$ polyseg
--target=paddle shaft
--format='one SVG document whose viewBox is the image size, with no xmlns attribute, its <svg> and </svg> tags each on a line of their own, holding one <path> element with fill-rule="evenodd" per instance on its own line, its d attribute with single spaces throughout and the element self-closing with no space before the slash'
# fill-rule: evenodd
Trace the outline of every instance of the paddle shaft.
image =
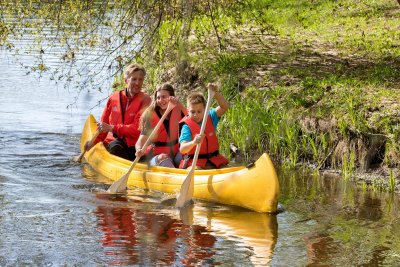
<svg viewBox="0 0 400 267">
<path fill-rule="evenodd" d="M 177 198 L 176 207 L 183 207 L 192 197 L 194 189 L 194 173 L 201 146 L 201 142 L 196 145 L 196 148 L 190 171 L 185 179 L 182 184 L 180 192 Z M 202 123 L 199 134 L 202 135 L 204 132 L 207 123 L 207 119 L 211 103 L 211 100 L 215 93 L 213 90 L 209 89 L 208 91 L 208 95 L 207 102 L 203 117 Z"/>
<path fill-rule="evenodd" d="M 88 146 L 91 147 L 92 147 L 94 141 L 95 141 L 99 134 L 99 130 L 97 129 L 95 133 L 89 142 Z M 87 152 L 88 148 L 87 150 L 86 146 L 79 156 L 77 160 L 77 162 L 81 162 L 82 159 L 84 155 Z"/>
<path fill-rule="evenodd" d="M 208 113 L 210 108 L 211 102 L 211 100 L 214 94 L 214 91 L 210 90 L 207 101 L 206 107 L 204 112 L 203 119 L 200 131 L 200 135 L 202 135 L 204 133 L 207 122 Z M 194 156 L 192 163 L 192 167 L 196 165 L 198 158 L 201 146 L 202 143 L 198 143 L 196 146 L 196 148 Z"/>
<path fill-rule="evenodd" d="M 160 127 L 170 112 L 175 106 L 175 105 L 170 102 L 169 103 L 166 110 L 160 119 L 151 133 L 147 139 L 145 143 L 142 148 L 145 149 L 150 144 L 152 140 L 151 140 L 157 132 Z M 136 157 L 135 160 L 128 171 L 127 173 L 128 177 L 135 165 L 140 158 L 141 157 Z"/>
<path fill-rule="evenodd" d="M 125 189 L 127 185 L 127 181 L 130 174 L 141 157 L 136 157 L 126 174 L 112 184 L 108 190 L 109 193 L 116 193 L 122 191 L 120 190 L 125 190 Z M 175 107 L 175 104 L 169 102 L 166 110 L 163 115 L 160 119 L 151 133 L 143 146 L 143 150 L 144 149 L 150 144 L 152 140 L 151 140 L 157 132 L 160 127 L 165 119 L 173 108 Z"/>
</svg>

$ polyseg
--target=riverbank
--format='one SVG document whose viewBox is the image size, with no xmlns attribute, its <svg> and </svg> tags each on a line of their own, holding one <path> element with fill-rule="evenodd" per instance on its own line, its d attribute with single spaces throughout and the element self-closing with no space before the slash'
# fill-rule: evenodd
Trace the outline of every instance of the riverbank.
<svg viewBox="0 0 400 267">
<path fill-rule="evenodd" d="M 143 54 L 143 59 L 154 83 L 169 82 L 174 84 L 182 98 L 191 90 L 202 90 L 208 81 L 219 81 L 224 94 L 232 104 L 219 129 L 222 153 L 229 155 L 229 143 L 235 143 L 242 152 L 240 161 L 248 162 L 264 151 L 268 152 L 279 166 L 294 168 L 305 166 L 321 171 L 334 171 L 346 179 L 360 179 L 365 183 L 392 191 L 397 190 L 400 162 L 400 135 L 399 131 L 400 113 L 400 5 L 395 1 L 374 1 L 368 2 L 340 1 L 282 1 L 278 3 L 265 1 L 247 1 L 243 4 L 216 7 L 207 15 L 193 17 L 187 34 L 175 39 L 170 33 L 180 34 L 184 27 L 171 21 L 160 26 L 157 49 Z"/>
</svg>

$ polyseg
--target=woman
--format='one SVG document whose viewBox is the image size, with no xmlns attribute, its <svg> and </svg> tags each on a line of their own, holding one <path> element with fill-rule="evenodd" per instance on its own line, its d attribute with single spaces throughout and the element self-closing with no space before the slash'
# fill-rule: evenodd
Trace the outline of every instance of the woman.
<svg viewBox="0 0 400 267">
<path fill-rule="evenodd" d="M 155 166 L 174 167 L 179 165 L 179 161 L 183 158 L 179 152 L 179 146 L 178 142 L 179 134 L 179 121 L 187 115 L 187 110 L 175 97 L 173 85 L 165 83 L 158 87 L 155 93 L 153 102 L 145 111 L 141 119 L 140 128 L 142 131 L 140 136 L 135 146 L 136 150 L 136 157 L 140 157 L 147 153 L 150 159 L 149 166 Z M 169 101 L 176 105 L 175 106 L 166 118 L 152 141 L 152 145 L 146 148 L 143 147 L 151 133 L 151 131 L 155 126 L 163 115 L 167 108 Z"/>
</svg>

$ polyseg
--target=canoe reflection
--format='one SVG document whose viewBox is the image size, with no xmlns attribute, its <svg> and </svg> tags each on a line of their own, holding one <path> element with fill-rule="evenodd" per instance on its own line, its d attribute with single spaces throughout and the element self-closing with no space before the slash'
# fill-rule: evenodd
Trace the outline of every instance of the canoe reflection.
<svg viewBox="0 0 400 267">
<path fill-rule="evenodd" d="M 207 229 L 211 231 L 218 236 L 224 236 L 228 238 L 232 236 L 237 237 L 239 241 L 245 246 L 251 247 L 254 254 L 249 257 L 252 263 L 258 266 L 268 264 L 272 258 L 275 245 L 277 241 L 278 224 L 276 215 L 261 213 L 238 209 L 225 209 L 221 210 L 217 209 L 196 208 L 193 211 L 194 224 L 207 225 Z"/>
<path fill-rule="evenodd" d="M 214 256 L 221 246 L 217 240 L 228 239 L 233 239 L 250 248 L 255 253 L 249 259 L 257 264 L 264 264 L 270 261 L 277 238 L 277 225 L 276 216 L 240 210 L 213 210 L 203 207 L 191 206 L 184 210 L 179 211 L 175 209 L 142 210 L 129 202 L 118 206 L 116 201 L 129 201 L 124 197 L 113 199 L 113 205 L 106 205 L 98 206 L 95 212 L 98 218 L 99 227 L 103 234 L 101 243 L 105 250 L 108 265 L 144 265 L 171 266 L 175 265 L 186 266 L 216 264 Z"/>
</svg>

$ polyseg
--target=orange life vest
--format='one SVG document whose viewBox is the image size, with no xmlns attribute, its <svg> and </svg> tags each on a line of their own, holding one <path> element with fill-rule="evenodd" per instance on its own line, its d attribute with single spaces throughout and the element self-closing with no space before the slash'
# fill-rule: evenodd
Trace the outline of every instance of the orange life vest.
<svg viewBox="0 0 400 267">
<path fill-rule="evenodd" d="M 179 123 L 182 118 L 182 111 L 178 108 L 175 107 L 170 114 L 169 123 L 169 127 L 168 132 L 163 123 L 159 128 L 156 139 L 153 143 L 153 155 L 157 155 L 165 153 L 171 155 L 173 158 L 179 150 L 179 145 L 178 141 L 179 135 Z M 152 115 L 151 126 L 154 128 L 158 122 L 159 122 L 160 118 L 156 112 L 154 111 Z"/>
<path fill-rule="evenodd" d="M 140 117 L 144 109 L 150 104 L 151 100 L 147 94 L 143 92 L 139 92 L 130 99 L 130 102 L 128 106 L 128 98 L 126 95 L 126 90 L 123 91 L 115 92 L 109 98 L 102 114 L 101 121 L 114 126 L 114 132 L 109 132 L 106 134 L 102 134 L 96 139 L 96 143 L 103 140 L 104 144 L 108 144 L 112 141 L 115 140 L 116 136 L 125 141 L 129 147 L 134 146 L 140 136 L 139 125 Z"/>
<path fill-rule="evenodd" d="M 214 127 L 210 115 L 208 115 L 206 124 L 204 132 L 205 137 L 201 145 L 198 159 L 196 165 L 200 167 L 205 167 L 208 160 L 209 161 L 218 168 L 223 165 L 230 162 L 223 156 L 219 154 L 219 146 L 218 139 L 216 135 Z M 194 121 L 187 116 L 181 120 L 181 122 L 187 124 L 191 132 L 192 138 L 194 138 L 196 134 L 200 133 L 201 126 Z M 192 165 L 192 161 L 195 153 L 196 146 L 186 154 L 189 156 L 189 160 L 187 163 L 187 167 Z M 185 164 L 185 159 L 180 162 L 180 168 L 183 168 Z"/>
</svg>

